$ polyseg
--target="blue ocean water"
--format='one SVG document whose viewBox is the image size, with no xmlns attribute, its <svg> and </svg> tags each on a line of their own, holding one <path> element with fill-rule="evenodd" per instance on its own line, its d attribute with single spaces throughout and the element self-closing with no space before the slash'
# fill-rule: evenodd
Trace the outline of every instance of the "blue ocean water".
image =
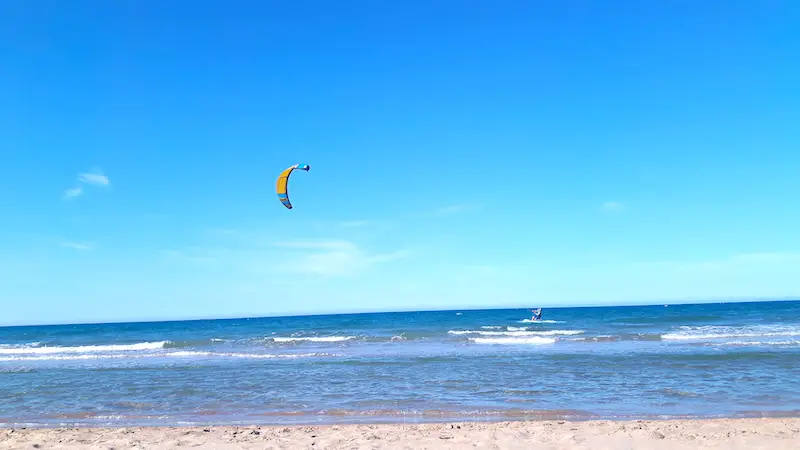
<svg viewBox="0 0 800 450">
<path fill-rule="evenodd" d="M 282 423 L 405 422 L 452 420 L 506 420 L 518 418 L 642 418 L 795 415 L 800 411 L 800 301 L 781 302 L 544 309 L 542 322 L 531 322 L 528 309 L 444 311 L 146 323 L 12 327 L 0 328 L 0 426 L 18 426 Z"/>
</svg>

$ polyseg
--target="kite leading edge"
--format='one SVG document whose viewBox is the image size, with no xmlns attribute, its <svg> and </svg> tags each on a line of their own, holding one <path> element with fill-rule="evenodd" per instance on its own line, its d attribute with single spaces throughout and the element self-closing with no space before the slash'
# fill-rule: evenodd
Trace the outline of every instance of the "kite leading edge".
<svg viewBox="0 0 800 450">
<path fill-rule="evenodd" d="M 281 172 L 277 179 L 276 186 L 276 192 L 279 199 L 284 206 L 288 209 L 292 209 L 292 205 L 288 196 L 288 181 L 291 174 L 294 170 L 303 170 L 308 171 L 310 170 L 310 166 L 306 164 L 295 164 Z"/>
</svg>

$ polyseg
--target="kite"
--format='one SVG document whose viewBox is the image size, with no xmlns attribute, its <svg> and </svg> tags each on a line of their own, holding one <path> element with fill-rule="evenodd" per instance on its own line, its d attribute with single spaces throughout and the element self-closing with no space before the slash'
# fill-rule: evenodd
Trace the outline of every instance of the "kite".
<svg viewBox="0 0 800 450">
<path fill-rule="evenodd" d="M 310 166 L 306 164 L 295 164 L 281 172 L 277 179 L 276 186 L 276 192 L 279 199 L 284 206 L 288 209 L 292 209 L 293 207 L 288 196 L 288 181 L 291 174 L 294 170 L 303 170 L 308 171 L 310 170 Z"/>
</svg>

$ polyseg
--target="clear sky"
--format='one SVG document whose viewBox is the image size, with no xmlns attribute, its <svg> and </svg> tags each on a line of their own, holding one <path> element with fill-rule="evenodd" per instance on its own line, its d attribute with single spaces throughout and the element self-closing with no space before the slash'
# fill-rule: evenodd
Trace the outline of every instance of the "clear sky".
<svg viewBox="0 0 800 450">
<path fill-rule="evenodd" d="M 11 0 L 0 3 L 0 242 L 0 323 L 44 323 L 419 309 L 614 304 L 799 296 L 800 288 L 800 1 L 395 1 L 38 1 Z M 295 173 L 290 180 L 291 212 L 281 205 L 274 192 L 277 173 L 295 163 L 311 164 L 311 171 Z"/>
</svg>

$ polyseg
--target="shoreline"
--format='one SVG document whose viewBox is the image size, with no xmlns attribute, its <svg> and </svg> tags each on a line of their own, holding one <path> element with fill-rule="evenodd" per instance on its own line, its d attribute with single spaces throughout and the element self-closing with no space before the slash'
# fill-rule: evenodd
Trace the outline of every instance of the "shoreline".
<svg viewBox="0 0 800 450">
<path fill-rule="evenodd" d="M 526 448 L 570 449 L 637 448 L 678 450 L 704 448 L 756 448 L 772 450 L 800 448 L 800 417 L 782 418 L 757 418 L 674 419 L 654 420 L 530 420 L 485 422 L 473 421 L 466 422 L 370 424 L 206 426 L 171 426 L 20 428 L 0 428 L 0 448 L 146 448 L 161 449 L 191 446 L 202 448 L 295 448 Z"/>
<path fill-rule="evenodd" d="M 247 414 L 246 419 L 196 420 L 162 416 L 140 416 L 132 420 L 87 420 L 93 416 L 66 415 L 60 418 L 49 417 L 47 422 L 26 421 L 0 421 L 0 431 L 11 429 L 104 429 L 139 428 L 258 427 L 269 428 L 282 427 L 379 426 L 411 425 L 472 424 L 514 423 L 519 422 L 569 422 L 573 423 L 594 422 L 637 422 L 698 421 L 759 419 L 800 419 L 800 409 L 795 410 L 755 411 L 744 413 L 709 415 L 676 414 L 626 415 L 611 415 L 595 414 L 583 411 L 547 410 L 522 412 L 512 411 L 492 411 L 488 413 L 460 413 L 449 411 L 439 414 L 429 411 L 413 413 L 396 412 L 371 415 L 346 414 L 278 413 Z M 286 420 L 282 421 L 260 420 L 256 417 L 284 417 L 317 418 L 317 420 Z"/>
</svg>

